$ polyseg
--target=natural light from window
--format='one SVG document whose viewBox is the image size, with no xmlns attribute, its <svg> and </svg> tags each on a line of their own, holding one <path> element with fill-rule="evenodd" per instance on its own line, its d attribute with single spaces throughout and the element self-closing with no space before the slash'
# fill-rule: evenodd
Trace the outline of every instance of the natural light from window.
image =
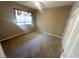
<svg viewBox="0 0 79 59">
<path fill-rule="evenodd" d="M 32 25 L 32 13 L 19 10 L 15 10 L 16 16 L 16 24 L 19 25 L 25 25 L 29 24 Z"/>
</svg>

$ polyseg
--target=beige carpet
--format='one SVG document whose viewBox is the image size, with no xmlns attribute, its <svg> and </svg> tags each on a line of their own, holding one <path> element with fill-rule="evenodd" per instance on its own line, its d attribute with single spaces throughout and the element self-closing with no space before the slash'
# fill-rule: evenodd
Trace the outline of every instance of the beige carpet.
<svg viewBox="0 0 79 59">
<path fill-rule="evenodd" d="M 7 57 L 16 58 L 24 58 L 28 57 L 33 58 L 31 57 L 40 58 L 38 57 L 43 58 L 58 58 L 59 57 L 61 53 L 60 49 L 63 48 L 61 46 L 61 42 L 62 40 L 56 37 L 47 35 L 47 34 L 35 31 L 32 31 L 32 32 L 19 36 L 5 41 L 1 42 L 2 46 Z"/>
</svg>

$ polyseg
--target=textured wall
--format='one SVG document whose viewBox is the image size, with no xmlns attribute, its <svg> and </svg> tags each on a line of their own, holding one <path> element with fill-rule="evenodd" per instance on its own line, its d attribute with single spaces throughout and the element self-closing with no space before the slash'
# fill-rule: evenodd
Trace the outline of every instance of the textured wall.
<svg viewBox="0 0 79 59">
<path fill-rule="evenodd" d="M 38 28 L 43 31 L 45 31 L 49 33 L 57 35 L 61 37 L 62 37 L 66 23 L 68 17 L 70 12 L 71 6 L 67 6 L 63 7 L 57 7 L 46 9 L 42 12 L 44 13 L 37 12 L 37 16 L 36 20 L 37 28 Z"/>
<path fill-rule="evenodd" d="M 24 32 L 20 27 L 15 24 L 16 20 L 15 15 L 14 8 L 19 9 L 26 11 L 28 11 L 29 13 L 29 11 L 33 13 L 33 16 L 35 16 L 35 12 L 34 14 L 35 11 L 34 10 L 23 6 L 13 2 L 0 2 L 0 40 L 3 39 L 16 35 Z M 34 17 L 33 20 L 35 20 Z"/>
</svg>

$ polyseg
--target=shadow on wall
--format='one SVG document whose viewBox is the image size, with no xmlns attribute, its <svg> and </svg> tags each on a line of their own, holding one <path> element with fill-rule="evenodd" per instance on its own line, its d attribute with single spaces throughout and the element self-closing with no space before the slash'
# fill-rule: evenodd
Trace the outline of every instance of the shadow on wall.
<svg viewBox="0 0 79 59">
<path fill-rule="evenodd" d="M 19 29 L 18 25 L 17 27 L 16 24 L 14 24 L 8 21 L 2 20 L 0 20 L 0 40 L 10 37 L 14 35 L 19 34 L 23 32 L 23 29 L 22 31 L 20 27 Z"/>
</svg>

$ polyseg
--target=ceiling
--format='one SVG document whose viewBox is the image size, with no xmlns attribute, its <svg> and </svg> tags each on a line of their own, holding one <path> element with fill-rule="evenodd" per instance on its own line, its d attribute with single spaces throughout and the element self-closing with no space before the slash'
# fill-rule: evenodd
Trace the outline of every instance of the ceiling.
<svg viewBox="0 0 79 59">
<path fill-rule="evenodd" d="M 72 1 L 43 1 L 44 6 L 42 7 L 44 8 L 48 8 L 57 7 L 66 6 L 73 5 L 75 3 Z M 37 8 L 33 1 L 17 1 L 15 2 L 25 6 L 35 9 L 37 9 Z"/>
</svg>

